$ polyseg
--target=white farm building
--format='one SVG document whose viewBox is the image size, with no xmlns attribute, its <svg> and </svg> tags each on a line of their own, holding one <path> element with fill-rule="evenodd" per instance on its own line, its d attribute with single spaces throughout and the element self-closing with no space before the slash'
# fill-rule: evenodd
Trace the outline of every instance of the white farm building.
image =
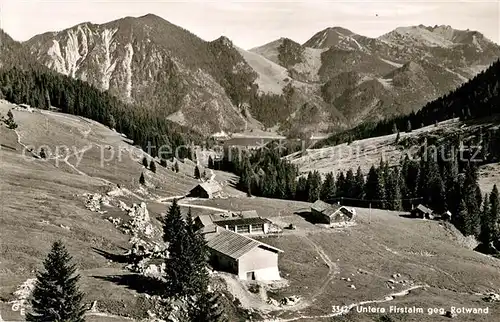
<svg viewBox="0 0 500 322">
<path fill-rule="evenodd" d="M 216 226 L 213 233 L 209 233 L 205 235 L 210 253 L 210 260 L 214 268 L 236 274 L 242 280 L 256 280 L 265 281 L 280 280 L 280 275 L 278 267 L 278 254 L 284 251 L 281 250 L 248 237 L 225 229 L 221 227 Z"/>
</svg>

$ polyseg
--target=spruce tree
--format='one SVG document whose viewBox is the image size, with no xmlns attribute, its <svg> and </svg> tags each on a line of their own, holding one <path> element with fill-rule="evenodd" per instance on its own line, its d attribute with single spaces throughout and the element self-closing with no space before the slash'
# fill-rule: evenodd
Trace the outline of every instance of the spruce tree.
<svg viewBox="0 0 500 322">
<path fill-rule="evenodd" d="M 144 173 L 141 173 L 141 175 L 139 179 L 139 183 L 142 185 L 145 185 L 145 180 Z"/>
<path fill-rule="evenodd" d="M 308 197 L 307 184 L 307 178 L 303 176 L 302 176 L 298 178 L 297 184 L 295 198 L 296 200 L 301 201 L 307 201 Z"/>
<path fill-rule="evenodd" d="M 228 322 L 228 320 L 224 313 L 224 309 L 220 302 L 220 298 L 219 294 L 215 293 L 206 292 L 196 298 L 196 300 L 189 303 L 188 314 L 190 322 L 197 322 L 201 321 L 206 322 Z"/>
<path fill-rule="evenodd" d="M 149 163 L 147 157 L 144 157 L 142 160 L 142 165 L 147 168 Z"/>
<path fill-rule="evenodd" d="M 400 181 L 400 177 L 398 169 L 394 169 L 389 171 L 386 182 L 386 193 L 387 203 L 386 205 L 387 209 L 397 211 L 401 210 L 402 206 L 401 196 Z"/>
<path fill-rule="evenodd" d="M 500 203 L 498 187 L 495 184 L 490 195 L 489 199 L 490 211 L 489 216 L 490 214 L 490 221 L 493 228 L 492 229 L 492 234 L 491 232 L 492 240 L 496 243 L 497 243 L 499 238 L 500 238 L 498 228 L 498 222 L 500 218 Z"/>
<path fill-rule="evenodd" d="M 201 175 L 200 170 L 198 166 L 195 166 L 194 173 L 195 180 L 196 179 L 200 179 L 201 177 Z"/>
<path fill-rule="evenodd" d="M 368 173 L 365 188 L 365 195 L 367 200 L 374 200 L 378 198 L 377 194 L 378 182 L 379 181 L 378 177 L 378 173 L 374 166 L 372 165 Z"/>
<path fill-rule="evenodd" d="M 156 173 L 156 164 L 154 160 L 152 159 L 150 162 L 149 166 L 150 170 L 154 173 Z"/>
<path fill-rule="evenodd" d="M 326 176 L 321 188 L 321 192 L 320 194 L 321 200 L 326 201 L 332 200 L 335 196 L 335 181 L 334 176 L 332 172 L 328 172 Z"/>
<path fill-rule="evenodd" d="M 358 167 L 354 181 L 353 194 L 353 198 L 359 199 L 363 199 L 364 195 L 364 193 L 365 181 L 364 176 L 360 167 Z"/>
<path fill-rule="evenodd" d="M 320 199 L 321 186 L 322 182 L 321 181 L 321 177 L 318 171 L 313 171 L 315 172 L 310 172 L 307 179 L 308 201 L 310 202 L 314 202 L 319 199 Z"/>
<path fill-rule="evenodd" d="M 205 241 L 203 237 L 195 228 L 191 213 L 189 211 L 186 221 L 182 220 L 179 207 L 175 201 L 172 205 L 167 216 L 164 220 L 164 240 L 169 242 L 168 248 L 169 256 L 166 262 L 166 282 L 168 294 L 175 297 L 194 296 L 203 294 L 207 291 L 209 279 L 206 264 L 207 251 Z"/>
<path fill-rule="evenodd" d="M 345 194 L 345 197 L 352 198 L 356 197 L 355 196 L 355 180 L 354 173 L 352 169 L 350 169 L 346 172 L 345 181 L 345 182 L 343 190 Z"/>
<path fill-rule="evenodd" d="M 166 159 L 162 158 L 160 160 L 160 165 L 165 168 L 167 167 L 167 163 Z"/>
<path fill-rule="evenodd" d="M 179 171 L 179 166 L 177 160 L 174 165 L 174 170 L 177 174 Z"/>
<path fill-rule="evenodd" d="M 336 181 L 336 196 L 339 197 L 345 197 L 347 196 L 346 189 L 346 179 L 344 173 L 341 171 L 340 171 L 337 176 Z"/>
<path fill-rule="evenodd" d="M 26 320 L 33 322 L 45 322 L 49 321 L 58 322 L 81 322 L 85 321 L 84 317 L 85 309 L 83 302 L 84 294 L 79 290 L 78 283 L 80 276 L 76 274 L 76 266 L 72 263 L 72 258 L 61 241 L 56 241 L 52 246 L 51 250 L 44 262 L 44 271 L 38 272 L 35 287 L 32 294 L 31 305 L 31 310 L 27 313 Z"/>
<path fill-rule="evenodd" d="M 489 248 L 490 243 L 494 238 L 495 223 L 491 221 L 492 217 L 491 216 L 489 200 L 489 196 L 487 194 L 484 199 L 483 206 L 481 213 L 481 232 L 479 238 L 480 242 L 482 243 L 484 247 Z"/>
<path fill-rule="evenodd" d="M 214 161 L 211 155 L 210 155 L 208 159 L 208 168 L 212 169 L 216 168 L 214 166 Z"/>
<path fill-rule="evenodd" d="M 177 199 L 174 199 L 169 209 L 167 215 L 163 219 L 162 223 L 163 223 L 163 241 L 169 243 L 176 240 L 177 234 L 182 234 L 185 229 L 185 223 L 182 218 L 181 211 Z"/>
</svg>

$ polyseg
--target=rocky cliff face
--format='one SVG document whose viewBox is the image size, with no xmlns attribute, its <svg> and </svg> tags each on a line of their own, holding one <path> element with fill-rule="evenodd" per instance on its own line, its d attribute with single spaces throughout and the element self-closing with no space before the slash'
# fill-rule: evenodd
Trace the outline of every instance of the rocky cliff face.
<svg viewBox="0 0 500 322">
<path fill-rule="evenodd" d="M 236 131 L 244 128 L 244 120 L 221 84 L 225 76 L 210 45 L 192 34 L 154 15 L 148 15 L 140 18 L 129 17 L 101 25 L 84 23 L 62 31 L 36 36 L 24 44 L 29 48 L 30 53 L 46 66 L 60 73 L 86 81 L 103 90 L 107 90 L 127 102 L 147 106 L 160 115 L 190 126 L 201 132 Z"/>
</svg>

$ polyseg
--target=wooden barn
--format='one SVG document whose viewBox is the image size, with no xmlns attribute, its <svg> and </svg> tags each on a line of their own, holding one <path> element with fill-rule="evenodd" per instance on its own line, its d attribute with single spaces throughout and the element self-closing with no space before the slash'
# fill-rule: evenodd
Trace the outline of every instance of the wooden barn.
<svg viewBox="0 0 500 322">
<path fill-rule="evenodd" d="M 278 255 L 283 251 L 271 246 L 255 240 L 251 238 L 219 227 L 220 231 L 217 233 L 205 235 L 210 255 L 210 261 L 214 268 L 231 273 L 235 274 L 242 280 L 252 280 L 265 281 L 280 280 L 280 275 L 278 267 Z"/>
<path fill-rule="evenodd" d="M 339 205 L 335 204 L 329 204 L 318 199 L 311 207 L 311 214 L 314 220 L 319 223 L 330 224 L 352 221 L 354 219 L 355 213 L 354 209 Z"/>
<path fill-rule="evenodd" d="M 416 208 L 412 209 L 411 214 L 411 216 L 415 218 L 428 219 L 434 219 L 433 211 L 427 207 L 421 204 L 419 204 Z"/>
<path fill-rule="evenodd" d="M 190 197 L 205 198 L 209 199 L 220 196 L 222 192 L 222 188 L 218 183 L 214 182 L 204 182 L 199 184 L 191 190 L 187 196 Z"/>
</svg>

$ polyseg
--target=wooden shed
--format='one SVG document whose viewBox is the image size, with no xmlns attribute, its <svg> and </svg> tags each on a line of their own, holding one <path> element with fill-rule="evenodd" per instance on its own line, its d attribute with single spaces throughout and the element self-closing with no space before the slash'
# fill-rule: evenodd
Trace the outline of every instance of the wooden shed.
<svg viewBox="0 0 500 322">
<path fill-rule="evenodd" d="M 199 184 L 195 187 L 189 192 L 188 197 L 194 197 L 212 199 L 210 198 L 218 197 L 221 193 L 222 192 L 222 188 L 218 183 L 214 182 L 204 182 Z"/>
</svg>

